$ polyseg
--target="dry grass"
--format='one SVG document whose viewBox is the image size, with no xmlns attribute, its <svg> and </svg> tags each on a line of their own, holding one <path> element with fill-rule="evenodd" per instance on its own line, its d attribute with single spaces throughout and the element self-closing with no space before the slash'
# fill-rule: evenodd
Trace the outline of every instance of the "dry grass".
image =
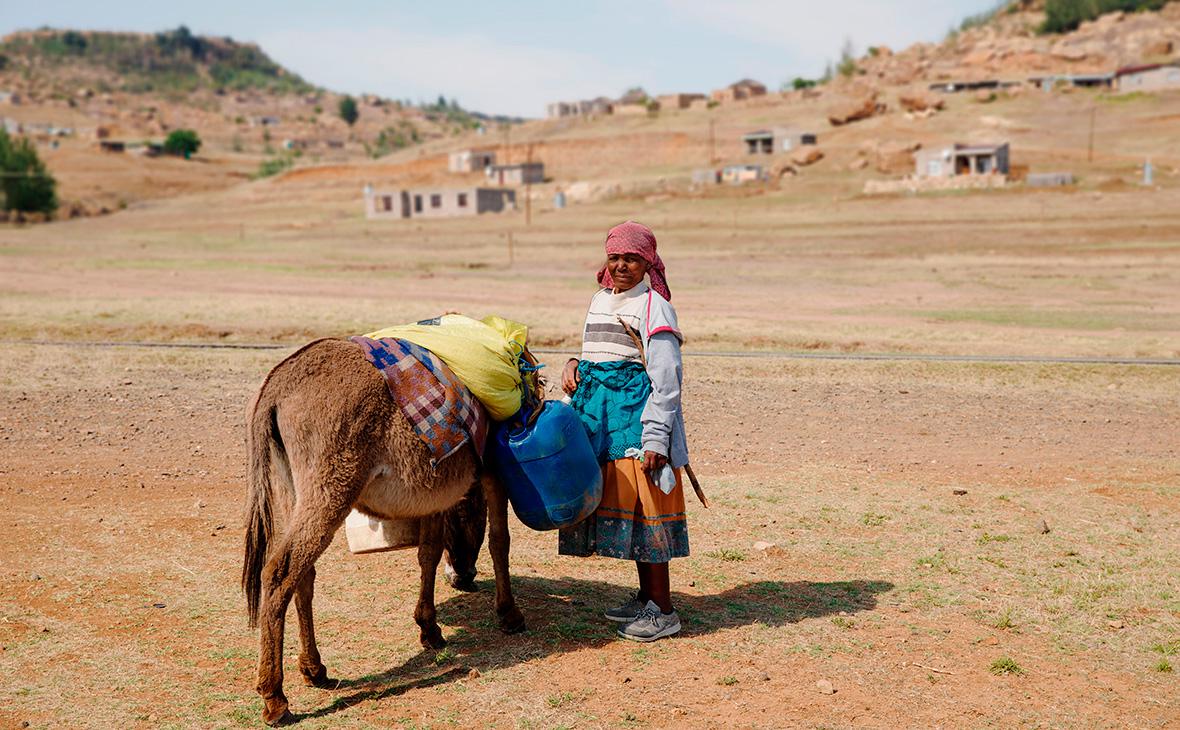
<svg viewBox="0 0 1180 730">
<path fill-rule="evenodd" d="M 184 727 L 255 726 L 260 704 L 251 689 L 256 637 L 246 630 L 238 588 L 244 405 L 280 352 L 71 348 L 83 339 L 300 343 L 314 336 L 355 333 L 448 310 L 501 314 L 530 323 L 536 344 L 574 347 L 606 227 L 629 216 L 647 221 L 659 235 L 689 351 L 768 350 L 1180 357 L 1180 193 L 1170 182 L 1158 190 L 863 199 L 853 177 L 822 168 L 800 185 L 758 194 L 616 200 L 554 212 L 541 207 L 529 228 L 520 214 L 400 225 L 368 223 L 360 216 L 357 181 L 374 168 L 347 168 L 148 204 L 102 219 L 0 232 L 0 492 L 7 514 L 0 564 L 0 724 Z M 338 688 L 328 692 L 287 684 L 302 727 L 462 727 L 777 726 L 790 722 L 847 726 L 945 725 L 1160 726 L 1180 713 L 1172 668 L 1180 635 L 1180 461 L 1172 435 L 1180 429 L 1175 367 L 758 360 L 694 357 L 687 361 L 685 393 L 694 462 L 715 507 L 690 506 L 693 556 L 673 564 L 675 599 L 687 627 L 680 638 L 641 647 L 618 641 L 598 613 L 630 590 L 634 569 L 615 561 L 556 557 L 552 536 L 513 527 L 513 573 L 530 632 L 506 638 L 495 629 L 484 557 L 478 596 L 439 587 L 439 615 L 451 645 L 443 652 L 421 651 L 411 619 L 417 570 L 412 555 L 351 556 L 336 543 L 321 560 L 316 600 L 319 640 Z M 1016 118 L 1077 112 L 1067 99 L 989 107 Z M 900 133 L 900 120 L 890 117 L 850 131 L 828 159 L 837 160 L 868 134 Z M 925 131 L 934 136 L 967 128 L 954 110 Z M 1130 103 L 1116 107 L 1141 122 L 1159 111 Z M 1098 162 L 1095 173 L 1129 164 L 1118 155 Z M 1127 137 L 1117 154 L 1137 154 L 1141 140 Z M 832 681 L 835 695 L 816 691 L 819 679 Z M 1062 148 L 1045 160 L 1074 159 Z"/>
</svg>

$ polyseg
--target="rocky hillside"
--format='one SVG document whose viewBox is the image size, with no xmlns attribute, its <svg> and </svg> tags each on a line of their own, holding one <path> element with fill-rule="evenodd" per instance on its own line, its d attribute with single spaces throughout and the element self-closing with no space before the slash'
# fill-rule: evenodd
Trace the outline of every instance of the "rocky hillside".
<svg viewBox="0 0 1180 730">
<path fill-rule="evenodd" d="M 1180 58 L 1180 2 L 1171 2 L 1154 12 L 1112 12 L 1082 23 L 1076 30 L 1063 34 L 1042 33 L 1046 18 L 1045 3 L 1017 0 L 988 18 L 980 18 L 939 44 L 918 44 L 895 54 L 884 48 L 874 49 L 858 63 L 858 71 L 868 79 L 891 85 L 902 85 L 918 81 L 968 81 L 994 78 L 1020 80 L 1030 74 L 1044 73 L 1065 74 L 1110 72 L 1124 66 L 1168 61 Z"/>
</svg>

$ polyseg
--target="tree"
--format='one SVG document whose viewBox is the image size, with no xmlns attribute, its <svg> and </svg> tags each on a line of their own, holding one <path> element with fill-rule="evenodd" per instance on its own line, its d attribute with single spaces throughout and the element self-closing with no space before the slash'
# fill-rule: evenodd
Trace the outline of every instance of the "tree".
<svg viewBox="0 0 1180 730">
<path fill-rule="evenodd" d="M 359 111 L 355 100 L 350 96 L 345 96 L 340 100 L 338 110 L 340 118 L 342 119 L 350 126 L 354 125 L 359 118 Z"/>
<path fill-rule="evenodd" d="M 37 155 L 36 150 L 26 137 L 13 141 L 4 129 L 0 129 L 0 191 L 3 195 L 0 202 L 5 210 L 51 214 L 57 207 L 56 182 Z"/>
<path fill-rule="evenodd" d="M 197 152 L 202 143 L 196 131 L 189 129 L 178 129 L 171 131 L 163 144 L 163 151 L 168 154 L 182 156 L 187 159 Z"/>
<path fill-rule="evenodd" d="M 855 52 L 855 48 L 850 38 L 846 38 L 840 54 L 840 61 L 837 67 L 837 71 L 844 77 L 852 77 L 858 70 Z"/>
</svg>

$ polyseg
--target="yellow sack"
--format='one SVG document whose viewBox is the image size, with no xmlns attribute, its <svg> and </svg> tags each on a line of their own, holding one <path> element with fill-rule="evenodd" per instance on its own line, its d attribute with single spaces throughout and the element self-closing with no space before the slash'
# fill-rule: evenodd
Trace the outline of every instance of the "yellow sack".
<svg viewBox="0 0 1180 730">
<path fill-rule="evenodd" d="M 411 324 L 389 327 L 364 335 L 370 339 L 399 338 L 429 350 L 442 360 L 485 407 L 493 420 L 502 421 L 514 416 L 521 407 L 523 392 L 518 361 L 527 343 L 528 327 L 494 315 L 477 320 L 462 315 L 448 314 L 432 320 L 430 324 Z"/>
</svg>

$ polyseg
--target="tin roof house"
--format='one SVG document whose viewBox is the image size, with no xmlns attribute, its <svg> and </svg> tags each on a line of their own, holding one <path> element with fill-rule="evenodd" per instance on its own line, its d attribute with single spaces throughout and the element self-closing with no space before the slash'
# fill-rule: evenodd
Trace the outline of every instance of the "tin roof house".
<svg viewBox="0 0 1180 730">
<path fill-rule="evenodd" d="M 771 154 L 791 151 L 801 146 L 817 144 L 817 136 L 813 133 L 800 130 L 779 127 L 768 130 L 760 130 L 743 135 L 742 139 L 746 146 L 746 152 L 751 155 L 760 154 Z"/>
<path fill-rule="evenodd" d="M 507 189 L 476 187 L 443 189 L 426 189 L 376 190 L 366 186 L 364 198 L 367 219 L 376 220 L 467 216 L 515 209 L 515 191 Z"/>
<path fill-rule="evenodd" d="M 966 175 L 998 175 L 1007 176 L 1010 170 L 1009 161 L 1009 143 L 1001 144 L 955 144 L 948 146 L 919 150 L 915 156 L 916 169 L 914 174 L 918 178 L 947 178 Z"/>
<path fill-rule="evenodd" d="M 489 150 L 481 150 L 467 149 L 450 153 L 448 161 L 448 170 L 453 173 L 461 173 L 482 172 L 488 167 L 495 164 L 496 152 Z"/>
<path fill-rule="evenodd" d="M 721 103 L 743 100 L 767 94 L 766 86 L 752 79 L 746 78 L 733 83 L 721 89 L 714 90 L 711 94 L 712 100 Z"/>
<path fill-rule="evenodd" d="M 1114 73 L 1115 81 L 1119 93 L 1148 92 L 1172 89 L 1180 89 L 1180 61 L 1169 64 L 1154 64 L 1121 68 Z"/>
<path fill-rule="evenodd" d="M 544 182 L 544 164 L 540 162 L 501 165 L 491 165 L 485 168 L 485 174 L 488 180 L 498 185 L 513 185 L 536 184 Z"/>
</svg>

